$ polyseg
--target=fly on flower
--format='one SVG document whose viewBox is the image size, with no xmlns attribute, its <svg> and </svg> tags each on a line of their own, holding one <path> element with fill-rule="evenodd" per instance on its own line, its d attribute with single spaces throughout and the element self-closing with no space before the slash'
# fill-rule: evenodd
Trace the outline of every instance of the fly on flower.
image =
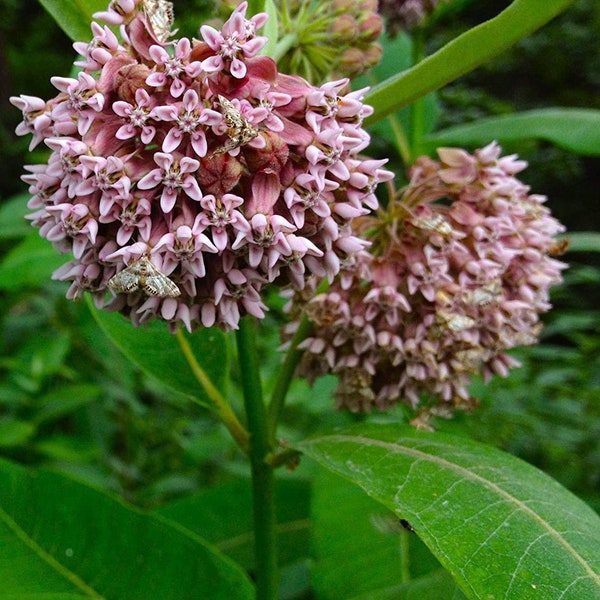
<svg viewBox="0 0 600 600">
<path fill-rule="evenodd" d="M 145 292 L 148 296 L 159 297 L 176 297 L 180 295 L 180 290 L 175 283 L 152 264 L 147 256 L 143 255 L 110 279 L 108 283 L 108 287 L 115 292 L 130 293 L 140 289 Z"/>
<path fill-rule="evenodd" d="M 227 135 L 230 139 L 223 147 L 214 151 L 213 155 L 223 154 L 247 143 L 259 135 L 257 130 L 241 113 L 230 100 L 221 95 L 218 95 L 218 104 L 222 111 L 223 117 L 227 127 Z"/>
<path fill-rule="evenodd" d="M 173 3 L 166 0 L 143 0 L 143 9 L 158 40 L 163 43 L 167 41 L 171 34 L 171 30 L 174 22 L 174 16 Z"/>
</svg>

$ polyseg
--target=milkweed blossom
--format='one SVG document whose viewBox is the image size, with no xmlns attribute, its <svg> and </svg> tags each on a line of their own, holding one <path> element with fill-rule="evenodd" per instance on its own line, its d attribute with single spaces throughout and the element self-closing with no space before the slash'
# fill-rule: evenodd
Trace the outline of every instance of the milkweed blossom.
<svg viewBox="0 0 600 600">
<path fill-rule="evenodd" d="M 377 207 L 376 185 L 393 177 L 381 160 L 369 160 L 361 155 L 370 142 L 361 121 L 373 111 L 362 102 L 364 90 L 348 92 L 346 79 L 315 86 L 298 76 L 279 73 L 275 61 L 258 53 L 268 40 L 257 33 L 267 20 L 266 13 L 247 18 L 247 2 L 240 4 L 219 31 L 206 24 L 199 29 L 203 40 L 172 39 L 172 4 L 163 0 L 113 0 L 106 11 L 96 14 L 92 41 L 73 45 L 81 57 L 74 65 L 81 69 L 77 77 L 52 77 L 58 95 L 48 101 L 25 95 L 10 99 L 24 114 L 16 133 L 32 135 L 31 149 L 43 142 L 51 151 L 47 163 L 29 166 L 23 178 L 30 186 L 30 221 L 60 252 L 72 254 L 72 259 L 54 273 L 55 278 L 72 282 L 67 296 L 74 299 L 89 291 L 96 305 L 125 315 L 136 325 L 157 318 L 167 321 L 173 331 L 180 322 L 190 331 L 200 326 L 234 329 L 244 314 L 264 317 L 263 287 L 274 282 L 302 289 L 309 275 L 332 280 L 347 261 L 366 244 L 351 229 L 350 222 Z M 108 25 L 119 27 L 119 36 Z"/>
<path fill-rule="evenodd" d="M 528 186 L 515 177 L 527 164 L 513 156 L 500 157 L 501 147 L 493 143 L 471 154 L 459 148 L 439 148 L 439 161 L 421 156 L 410 170 L 410 181 L 402 193 L 374 216 L 362 218 L 355 223 L 356 233 L 370 237 L 372 247 L 356 255 L 326 292 L 303 298 L 298 294 L 292 303 L 292 315 L 304 310 L 314 325 L 314 333 L 299 346 L 304 352 L 300 370 L 310 380 L 329 372 L 338 375 L 337 406 L 356 412 L 387 409 L 399 402 L 413 409 L 417 424 L 426 426 L 430 416 L 473 407 L 468 388 L 472 375 L 481 373 L 487 379 L 496 374 L 504 376 L 519 363 L 506 352 L 512 348 L 536 343 L 540 330 L 539 315 L 549 309 L 549 288 L 559 282 L 565 265 L 551 256 L 560 252 L 563 244 L 553 237 L 564 229 L 544 205 L 545 197 L 530 193 Z M 287 335 L 292 333 L 298 321 L 288 326 Z"/>
</svg>

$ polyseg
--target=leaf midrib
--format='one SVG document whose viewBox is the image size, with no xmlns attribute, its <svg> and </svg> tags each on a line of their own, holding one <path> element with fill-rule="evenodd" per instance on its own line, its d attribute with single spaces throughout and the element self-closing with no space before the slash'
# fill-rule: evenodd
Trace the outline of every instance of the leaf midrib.
<svg viewBox="0 0 600 600">
<path fill-rule="evenodd" d="M 377 446 L 401 454 L 417 458 L 433 463 L 457 473 L 469 480 L 480 483 L 508 501 L 527 514 L 541 526 L 553 538 L 564 547 L 583 568 L 590 578 L 600 587 L 600 575 L 591 569 L 587 562 L 556 529 L 543 519 L 531 508 L 498 485 L 466 468 L 451 462 L 445 459 L 416 449 L 390 442 L 385 442 L 371 438 L 356 436 L 333 435 L 320 438 L 320 441 L 327 440 L 358 443 L 364 446 Z M 355 453 L 360 452 L 363 448 L 356 448 Z"/>
<path fill-rule="evenodd" d="M 66 579 L 87 596 L 99 600 L 107 600 L 87 584 L 77 575 L 68 569 L 63 565 L 43 548 L 33 539 L 28 534 L 1 506 L 0 509 L 0 520 L 4 522 L 17 537 L 20 540 L 53 569 Z"/>
</svg>

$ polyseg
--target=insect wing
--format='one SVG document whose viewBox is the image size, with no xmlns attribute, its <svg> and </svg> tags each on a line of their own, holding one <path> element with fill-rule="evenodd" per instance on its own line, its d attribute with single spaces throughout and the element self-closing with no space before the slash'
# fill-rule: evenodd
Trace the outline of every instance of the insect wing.
<svg viewBox="0 0 600 600">
<path fill-rule="evenodd" d="M 142 257 L 139 262 L 141 269 L 139 277 L 139 284 L 147 295 L 159 297 L 174 297 L 179 296 L 181 292 L 176 284 L 153 265 L 147 257 Z"/>
<path fill-rule="evenodd" d="M 180 290 L 176 284 L 166 276 L 161 273 L 146 276 L 143 287 L 143 289 L 147 295 L 159 297 L 176 297 L 180 295 Z"/>
<path fill-rule="evenodd" d="M 165 43 L 170 36 L 174 20 L 174 16 L 173 3 L 166 0 L 143 0 L 143 5 L 144 11 L 156 36 L 160 42 Z"/>
<path fill-rule="evenodd" d="M 112 277 L 108 283 L 108 287 L 112 290 L 116 292 L 130 293 L 136 291 L 139 287 L 139 273 L 133 268 L 138 265 L 135 264 L 126 268 Z"/>
<path fill-rule="evenodd" d="M 229 139 L 223 147 L 214 151 L 213 155 L 223 154 L 239 147 L 249 142 L 259 135 L 258 131 L 242 113 L 237 109 L 233 103 L 222 95 L 218 95 L 218 103 L 223 115 L 224 120 L 227 126 L 227 134 Z"/>
<path fill-rule="evenodd" d="M 159 297 L 175 297 L 180 295 L 180 289 L 174 282 L 155 267 L 146 256 L 142 256 L 110 279 L 108 283 L 109 288 L 117 292 L 130 293 L 135 291 L 141 288 L 148 296 Z"/>
</svg>

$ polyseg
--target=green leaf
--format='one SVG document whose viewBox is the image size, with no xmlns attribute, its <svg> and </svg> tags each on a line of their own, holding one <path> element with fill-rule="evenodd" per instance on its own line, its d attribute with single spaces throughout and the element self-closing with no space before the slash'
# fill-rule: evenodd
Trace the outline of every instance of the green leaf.
<svg viewBox="0 0 600 600">
<path fill-rule="evenodd" d="M 430 149 L 447 145 L 472 146 L 488 144 L 491 140 L 496 140 L 502 144 L 530 138 L 543 139 L 563 148 L 578 154 L 593 156 L 600 156 L 600 110 L 568 108 L 550 108 L 528 111 L 516 114 L 486 118 L 473 123 L 455 126 L 439 131 L 426 137 L 425 142 Z"/>
<path fill-rule="evenodd" d="M 237 562 L 250 570 L 254 568 L 251 481 L 243 479 L 231 482 L 217 487 L 211 488 L 161 507 L 157 512 L 167 518 L 174 521 L 212 543 Z M 284 565 L 309 555 L 309 484 L 303 480 L 278 480 L 275 487 L 277 514 L 277 525 L 279 553 L 279 564 Z"/>
<path fill-rule="evenodd" d="M 277 44 L 278 38 L 278 28 L 277 9 L 273 0 L 266 0 L 264 3 L 264 7 L 259 10 L 261 11 L 268 12 L 269 18 L 262 30 L 258 33 L 269 38 L 267 43 L 260 53 L 262 55 L 271 56 Z M 249 16 L 254 13 L 248 13 Z"/>
<path fill-rule="evenodd" d="M 314 480 L 311 515 L 314 556 L 311 572 L 316 595 L 321 600 L 346 600 L 376 589 L 397 587 L 402 581 L 403 575 L 399 567 L 405 559 L 407 566 L 407 576 L 416 577 L 440 568 L 439 564 L 416 535 L 403 528 L 398 519 L 390 510 L 368 497 L 357 486 L 323 470 Z"/>
<path fill-rule="evenodd" d="M 35 427 L 31 422 L 12 420 L 0 421 L 0 448 L 14 447 L 26 443 L 35 432 Z"/>
<path fill-rule="evenodd" d="M 66 261 L 65 257 L 60 255 L 47 240 L 41 238 L 36 231 L 31 231 L 29 235 L 10 251 L 5 256 L 0 266 L 0 289 L 13 290 L 25 287 L 38 287 L 49 280 L 53 272 Z"/>
<path fill-rule="evenodd" d="M 71 384 L 69 385 L 64 385 L 54 389 L 38 400 L 40 408 L 35 415 L 35 420 L 38 424 L 44 422 L 52 421 L 63 417 L 99 399 L 103 391 L 100 386 L 92 384 Z"/>
<path fill-rule="evenodd" d="M 95 319 L 101 328 L 128 359 L 140 367 L 144 372 L 167 386 L 203 402 L 207 400 L 206 394 L 194 376 L 180 348 L 176 337 L 169 332 L 165 322 L 155 320 L 142 327 L 136 328 L 120 314 L 102 311 L 95 308 L 88 298 L 88 304 Z M 185 333 L 196 358 L 212 382 L 219 390 L 224 391 L 228 370 L 228 354 L 224 332 L 216 328 L 202 328 L 191 335 Z"/>
<path fill-rule="evenodd" d="M 64 32 L 74 41 L 86 41 L 90 40 L 92 36 L 90 26 L 92 19 L 92 14 L 99 11 L 106 10 L 108 4 L 108 0 L 39 0 L 40 3 L 53 18 Z"/>
<path fill-rule="evenodd" d="M 498 450 L 461 437 L 446 434 L 419 432 L 407 426 L 363 424 L 346 431 L 299 443 L 295 447 L 328 468 L 362 487 L 368 494 L 408 521 L 445 568 L 450 572 L 469 598 L 477 599 L 502 598 L 506 600 L 545 599 L 577 600 L 600 597 L 600 518 L 585 504 L 548 476 L 520 460 Z"/>
<path fill-rule="evenodd" d="M 32 232 L 31 224 L 25 220 L 24 216 L 28 211 L 26 206 L 28 199 L 32 196 L 29 194 L 22 194 L 3 201 L 0 205 L 0 239 L 11 239 L 25 236 Z"/>
<path fill-rule="evenodd" d="M 575 0 L 515 0 L 512 4 L 494 18 L 466 32 L 410 69 L 400 73 L 375 86 L 367 96 L 365 101 L 375 108 L 375 114 L 365 120 L 366 126 L 411 103 L 423 96 L 440 88 L 475 68 L 509 48 L 519 40 L 527 36 L 566 9 Z"/>
<path fill-rule="evenodd" d="M 174 526 L 165 520 L 128 506 L 116 499 L 62 475 L 44 470 L 32 471 L 0 459 L 0 579 L 2 583 L 2 597 L 33 598 L 44 593 L 55 594 L 57 598 L 88 598 L 118 600 L 147 600 L 153 598 L 164 600 L 196 600 L 200 597 L 228 600 L 254 598 L 252 585 L 240 568 L 201 539 Z"/>
<path fill-rule="evenodd" d="M 443 570 L 439 570 L 430 574 L 393 587 L 377 590 L 358 596 L 352 597 L 351 600 L 464 600 L 465 597 L 447 572 Z"/>
<path fill-rule="evenodd" d="M 4 595 L 3 600 L 80 600 L 88 598 L 88 596 L 79 594 L 57 593 L 48 593 L 43 592 L 39 593 L 13 594 Z"/>
<path fill-rule="evenodd" d="M 600 252 L 600 233 L 596 232 L 569 232 L 569 234 L 565 236 L 569 239 L 569 245 L 568 252 Z"/>
</svg>

